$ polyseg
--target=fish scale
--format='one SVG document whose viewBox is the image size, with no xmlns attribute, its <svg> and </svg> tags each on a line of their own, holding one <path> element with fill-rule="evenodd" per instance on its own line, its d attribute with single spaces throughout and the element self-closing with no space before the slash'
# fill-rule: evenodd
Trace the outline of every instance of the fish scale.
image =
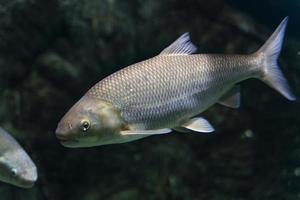
<svg viewBox="0 0 300 200">
<path fill-rule="evenodd" d="M 145 128 L 150 129 L 160 128 L 162 125 L 175 126 L 182 120 L 193 116 L 208 108 L 213 100 L 219 99 L 227 90 L 242 79 L 247 79 L 255 67 L 253 64 L 254 56 L 228 55 L 205 55 L 178 55 L 174 56 L 160 55 L 142 62 L 132 65 L 111 75 L 98 83 L 88 91 L 87 95 L 109 102 L 119 108 L 123 114 L 124 120 L 131 124 L 143 124 Z"/>
</svg>

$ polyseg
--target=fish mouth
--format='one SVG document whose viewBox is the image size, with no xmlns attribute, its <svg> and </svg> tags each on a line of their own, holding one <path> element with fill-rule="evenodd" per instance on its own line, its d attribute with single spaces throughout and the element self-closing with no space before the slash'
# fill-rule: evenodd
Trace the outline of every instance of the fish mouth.
<svg viewBox="0 0 300 200">
<path fill-rule="evenodd" d="M 78 143 L 79 141 L 75 139 L 59 139 L 60 143 L 64 144 L 73 143 Z"/>
<path fill-rule="evenodd" d="M 37 177 L 30 179 L 23 179 L 18 183 L 16 185 L 23 188 L 27 189 L 32 188 L 35 184 L 36 180 L 37 182 Z"/>
<path fill-rule="evenodd" d="M 61 144 L 62 142 L 62 144 L 65 143 L 63 144 L 68 143 L 76 143 L 80 142 L 76 139 L 64 137 L 60 135 L 55 136 L 57 137 Z"/>
<path fill-rule="evenodd" d="M 73 139 L 75 140 L 63 140 L 65 141 L 60 140 L 61 145 L 63 145 L 65 147 L 73 148 L 78 146 L 79 142 L 80 141 Z"/>
<path fill-rule="evenodd" d="M 18 185 L 23 188 L 28 189 L 33 187 L 35 183 L 35 181 L 31 181 L 28 180 L 24 181 L 20 184 L 22 185 Z"/>
<path fill-rule="evenodd" d="M 75 139 L 71 139 L 73 140 L 60 140 L 60 142 L 65 144 L 70 143 L 78 143 L 79 141 Z"/>
</svg>

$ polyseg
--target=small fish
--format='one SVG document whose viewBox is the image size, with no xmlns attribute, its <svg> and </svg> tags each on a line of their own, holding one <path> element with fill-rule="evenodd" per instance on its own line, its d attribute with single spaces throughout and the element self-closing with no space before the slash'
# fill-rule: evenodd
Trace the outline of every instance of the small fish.
<svg viewBox="0 0 300 200">
<path fill-rule="evenodd" d="M 9 183 L 16 186 L 24 188 L 28 188 L 32 187 L 38 178 L 36 166 L 28 155 L 25 151 L 12 136 L 8 134 L 5 130 L 0 127 L 0 180 L 4 182 Z"/>
<path fill-rule="evenodd" d="M 55 133 L 63 146 L 70 147 L 88 147 L 100 145 L 128 142 L 152 135 L 169 133 L 174 129 L 183 132 L 189 130 L 207 133 L 214 131 L 213 126 L 205 119 L 201 117 L 195 117 L 216 103 L 235 108 L 240 106 L 240 95 L 238 83 L 249 78 L 255 78 L 261 80 L 276 90 L 289 100 L 295 100 L 295 97 L 291 91 L 277 63 L 281 49 L 288 18 L 286 17 L 267 41 L 257 52 L 247 55 L 199 54 L 194 54 L 198 48 L 191 42 L 188 32 L 184 34 L 158 55 L 150 59 L 129 66 L 111 75 L 94 85 L 66 114 L 59 123 Z"/>
</svg>

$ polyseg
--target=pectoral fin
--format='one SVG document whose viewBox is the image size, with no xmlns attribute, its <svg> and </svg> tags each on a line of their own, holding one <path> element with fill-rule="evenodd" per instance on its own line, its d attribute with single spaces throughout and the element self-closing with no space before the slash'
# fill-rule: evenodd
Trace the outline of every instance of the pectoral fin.
<svg viewBox="0 0 300 200">
<path fill-rule="evenodd" d="M 200 117 L 196 117 L 198 118 L 193 118 L 188 121 L 180 126 L 190 130 L 198 132 L 209 133 L 214 131 L 214 129 L 210 123 L 205 119 Z"/>
<path fill-rule="evenodd" d="M 218 103 L 231 108 L 238 108 L 240 105 L 240 87 L 238 86 L 236 86 L 230 90 L 220 99 Z"/>
<path fill-rule="evenodd" d="M 171 132 L 172 130 L 168 128 L 164 128 L 166 129 L 149 130 L 131 130 L 121 131 L 121 135 L 150 135 L 165 134 Z"/>
</svg>

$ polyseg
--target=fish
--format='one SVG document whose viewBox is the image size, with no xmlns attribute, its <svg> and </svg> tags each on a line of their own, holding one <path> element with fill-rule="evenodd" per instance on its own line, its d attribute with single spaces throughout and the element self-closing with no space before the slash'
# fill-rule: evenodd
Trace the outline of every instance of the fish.
<svg viewBox="0 0 300 200">
<path fill-rule="evenodd" d="M 103 79 L 90 88 L 79 101 L 75 103 L 59 122 L 55 132 L 58 139 L 63 146 L 72 148 L 89 147 L 111 144 L 118 144 L 137 140 L 148 136 L 169 133 L 175 130 L 182 132 L 193 132 L 210 133 L 215 130 L 209 121 L 198 115 L 217 103 L 233 108 L 238 108 L 240 104 L 240 82 L 252 78 L 259 79 L 277 91 L 290 101 L 296 99 L 278 64 L 278 59 L 283 43 L 288 17 L 286 17 L 263 45 L 263 46 L 253 53 L 249 54 L 196 54 L 197 48 L 191 41 L 189 33 L 185 33 L 158 55 L 154 57 L 129 66 L 118 71 Z"/>
<path fill-rule="evenodd" d="M 0 181 L 14 185 L 23 188 L 31 188 L 37 180 L 38 178 L 37 170 L 36 166 L 29 156 L 16 140 L 10 135 L 7 131 L 0 127 Z"/>
</svg>

